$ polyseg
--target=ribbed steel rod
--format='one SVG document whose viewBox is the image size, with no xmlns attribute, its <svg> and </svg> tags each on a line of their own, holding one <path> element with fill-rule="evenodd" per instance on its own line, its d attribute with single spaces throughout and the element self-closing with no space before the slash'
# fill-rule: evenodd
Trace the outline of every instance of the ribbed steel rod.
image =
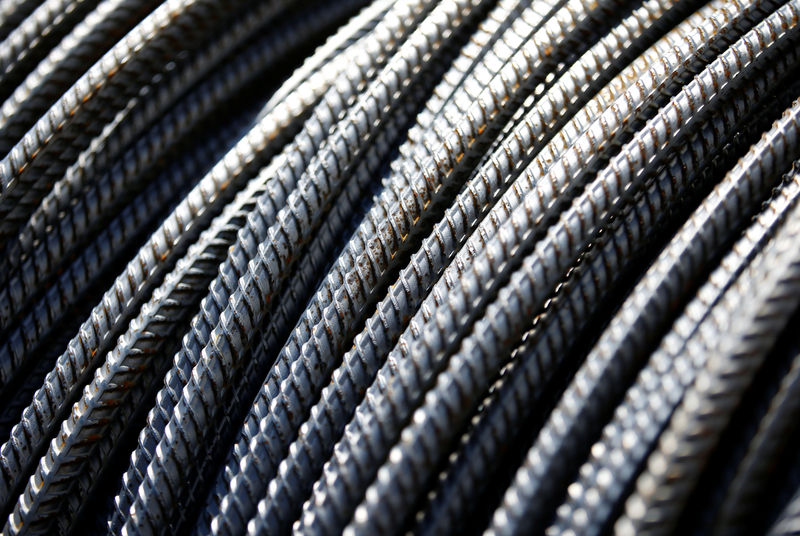
<svg viewBox="0 0 800 536">
<path fill-rule="evenodd" d="M 798 528 L 800 465 L 791 454 L 800 443 L 796 322 L 800 315 L 797 254 L 800 140 L 800 0 L 234 0 L 0 0 L 0 534 L 460 534 L 754 533 L 792 534 Z"/>
</svg>

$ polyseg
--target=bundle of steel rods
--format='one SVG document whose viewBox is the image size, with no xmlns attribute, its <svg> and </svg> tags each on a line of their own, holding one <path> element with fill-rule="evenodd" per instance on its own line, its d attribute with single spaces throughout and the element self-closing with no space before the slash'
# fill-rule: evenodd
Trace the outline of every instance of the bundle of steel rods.
<svg viewBox="0 0 800 536">
<path fill-rule="evenodd" d="M 800 522 L 800 0 L 0 0 L 0 534 L 548 534 L 798 534 Z"/>
</svg>

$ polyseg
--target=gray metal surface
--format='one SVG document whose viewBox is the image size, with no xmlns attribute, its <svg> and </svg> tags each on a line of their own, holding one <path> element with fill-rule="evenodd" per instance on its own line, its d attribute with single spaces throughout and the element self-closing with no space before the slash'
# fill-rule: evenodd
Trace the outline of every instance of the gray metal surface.
<svg viewBox="0 0 800 536">
<path fill-rule="evenodd" d="M 419 534 L 794 533 L 798 527 L 800 464 L 791 454 L 800 443 L 796 319 L 800 317 L 797 255 L 800 139 L 800 7 L 797 0 L 321 0 L 233 2 L 214 0 L 0 0 L 0 534 Z"/>
</svg>

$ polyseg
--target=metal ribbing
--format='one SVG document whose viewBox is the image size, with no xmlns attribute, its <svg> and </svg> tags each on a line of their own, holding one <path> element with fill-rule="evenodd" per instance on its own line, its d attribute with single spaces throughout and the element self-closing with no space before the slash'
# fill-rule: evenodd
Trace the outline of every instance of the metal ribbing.
<svg viewBox="0 0 800 536">
<path fill-rule="evenodd" d="M 0 524 L 3 534 L 377 534 L 567 534 L 796 531 L 800 466 L 790 455 L 800 439 L 795 321 L 800 305 L 797 269 L 800 39 L 800 0 L 298 0 L 0 0 Z"/>
</svg>

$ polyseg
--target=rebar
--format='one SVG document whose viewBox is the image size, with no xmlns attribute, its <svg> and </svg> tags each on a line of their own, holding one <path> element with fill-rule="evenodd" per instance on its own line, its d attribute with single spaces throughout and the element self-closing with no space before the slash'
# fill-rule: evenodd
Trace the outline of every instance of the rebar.
<svg viewBox="0 0 800 536">
<path fill-rule="evenodd" d="M 797 240 L 800 223 L 800 0 L 235 0 L 0 0 L 0 534 L 412 534 L 795 533 L 800 505 L 799 362 L 794 324 L 800 316 Z"/>
</svg>

